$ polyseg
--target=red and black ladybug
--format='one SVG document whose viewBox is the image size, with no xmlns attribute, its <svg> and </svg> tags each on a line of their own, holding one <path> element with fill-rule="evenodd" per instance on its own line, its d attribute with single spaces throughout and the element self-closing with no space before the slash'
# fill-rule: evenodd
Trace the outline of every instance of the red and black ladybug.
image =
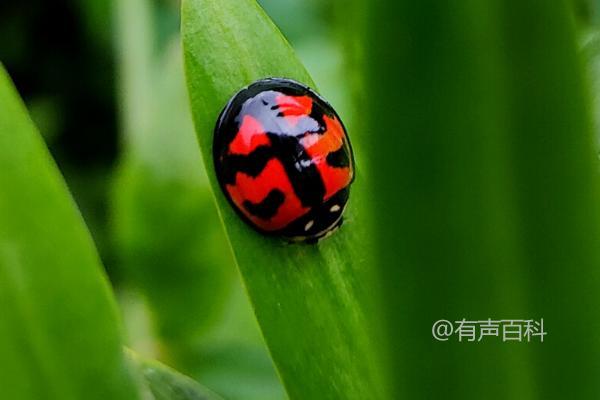
<svg viewBox="0 0 600 400">
<path fill-rule="evenodd" d="M 218 180 L 223 191 L 233 206 L 245 221 L 262 233 L 278 235 L 289 240 L 315 242 L 341 225 L 343 212 L 349 197 L 349 188 L 354 176 L 354 160 L 350 142 L 340 118 L 332 107 L 321 97 L 308 87 L 290 79 L 270 78 L 257 81 L 235 94 L 220 114 L 214 133 L 213 156 Z"/>
</svg>

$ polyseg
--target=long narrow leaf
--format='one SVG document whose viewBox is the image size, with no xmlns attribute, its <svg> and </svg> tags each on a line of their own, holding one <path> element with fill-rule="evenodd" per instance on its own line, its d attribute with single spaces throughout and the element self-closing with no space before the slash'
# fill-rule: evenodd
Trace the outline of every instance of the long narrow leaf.
<svg viewBox="0 0 600 400">
<path fill-rule="evenodd" d="M 280 399 L 285 395 L 261 337 L 247 298 L 243 293 L 228 243 L 221 225 L 202 163 L 193 128 L 185 84 L 179 30 L 163 30 L 164 39 L 159 40 L 158 22 L 150 16 L 159 17 L 153 8 L 157 3 L 150 0 L 120 0 L 115 2 L 118 33 L 115 37 L 119 52 L 120 87 L 123 134 L 123 152 L 114 188 L 112 222 L 119 264 L 128 283 L 141 291 L 149 306 L 160 341 L 157 358 L 168 361 L 170 365 L 196 379 L 229 399 L 256 400 Z M 132 347 L 136 347 L 135 337 L 130 337 Z"/>
<path fill-rule="evenodd" d="M 500 399 L 592 398 L 597 396 L 600 344 L 596 335 L 599 301 L 600 230 L 598 185 L 585 98 L 566 2 L 541 2 L 530 0 L 481 2 L 476 0 L 457 2 L 390 0 L 368 3 L 369 27 L 365 41 L 367 72 L 365 109 L 372 135 L 379 138 L 370 149 L 373 168 L 379 265 L 384 283 L 391 350 L 391 375 L 395 398 Z M 498 335 L 481 336 L 477 324 L 473 342 L 457 321 L 544 319 L 546 337 L 521 338 L 524 343 L 505 340 L 502 324 L 498 325 Z M 433 323 L 442 319 L 452 321 L 455 331 L 447 341 L 437 341 L 432 334 Z"/>
<path fill-rule="evenodd" d="M 0 193 L 0 356 L 0 389 L 3 398 L 24 400 L 137 399 L 137 391 L 132 383 L 122 355 L 116 308 L 89 234 L 64 183 L 43 142 L 4 70 L 0 67 Z"/>
<path fill-rule="evenodd" d="M 233 211 L 220 191 L 214 173 L 211 153 L 213 130 L 219 112 L 233 94 L 256 79 L 268 77 L 289 77 L 314 86 L 312 81 L 288 44 L 274 25 L 253 0 L 185 0 L 183 4 L 182 25 L 186 71 L 193 116 L 200 146 L 224 224 L 238 264 L 268 346 L 290 397 L 296 399 L 334 398 L 355 399 L 377 398 L 379 388 L 373 366 L 366 301 L 368 268 L 366 247 L 368 240 L 366 216 L 361 207 L 364 193 L 362 175 L 358 176 L 353 188 L 345 225 L 330 238 L 316 245 L 289 245 L 278 239 L 264 237 L 245 225 Z"/>
</svg>

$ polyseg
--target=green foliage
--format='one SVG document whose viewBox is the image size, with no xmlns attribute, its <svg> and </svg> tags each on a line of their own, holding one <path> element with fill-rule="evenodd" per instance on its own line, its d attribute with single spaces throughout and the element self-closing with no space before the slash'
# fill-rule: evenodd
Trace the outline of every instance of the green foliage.
<svg viewBox="0 0 600 400">
<path fill-rule="evenodd" d="M 0 352 L 2 359 L 0 366 L 0 385 L 3 398 L 24 400 L 55 399 L 59 400 L 92 399 L 136 399 L 137 395 L 122 355 L 116 308 L 91 239 L 61 177 L 44 144 L 3 68 L 0 69 L 0 184 L 2 191 L 0 198 Z"/>
<path fill-rule="evenodd" d="M 153 400 L 220 400 L 221 398 L 191 379 L 183 375 L 156 361 L 150 361 L 142 359 L 132 352 L 129 353 L 130 358 L 139 370 L 141 375 L 149 397 Z"/>
<path fill-rule="evenodd" d="M 284 394 L 259 332 L 236 272 L 231 252 L 216 211 L 193 130 L 184 80 L 178 30 L 164 30 L 163 11 L 157 12 L 155 2 L 147 0 L 130 0 L 117 3 L 116 13 L 121 95 L 121 114 L 124 150 L 113 193 L 112 224 L 120 271 L 125 275 L 128 288 L 140 289 L 150 309 L 150 317 L 156 331 L 141 337 L 135 321 L 128 325 L 132 330 L 130 346 L 148 356 L 154 356 L 152 349 L 158 349 L 158 357 L 230 399 L 256 400 L 281 399 Z M 129 297 L 125 296 L 124 304 L 131 310 Z M 158 337 L 158 346 L 155 342 L 154 332 Z"/>
<path fill-rule="evenodd" d="M 540 398 L 591 398 L 600 394 L 600 384 L 594 371 L 600 370 L 600 343 L 590 332 L 600 328 L 595 312 L 600 306 L 600 299 L 597 295 L 600 285 L 600 204 L 597 155 L 592 135 L 588 104 L 581 66 L 575 50 L 575 38 L 568 8 L 560 2 L 542 7 L 531 1 L 513 3 L 513 8 L 505 4 L 502 29 L 507 45 L 502 53 L 509 72 L 508 86 L 510 122 L 511 168 L 515 171 L 513 185 L 517 189 L 515 199 L 519 220 L 519 243 L 522 247 L 522 267 L 528 286 L 529 303 L 533 312 L 552 321 L 552 337 L 549 346 L 533 348 L 533 355 L 539 376 L 537 392 Z M 542 25 L 553 26 L 552 31 L 532 30 L 529 21 L 536 17 Z M 573 337 L 581 338 L 571 347 Z M 562 379 L 554 379 L 558 371 Z M 560 360 L 559 365 L 552 365 L 555 360 Z M 585 325 L 580 321 L 593 321 Z"/>
<path fill-rule="evenodd" d="M 152 307 L 160 336 L 167 346 L 166 350 L 176 358 L 188 351 L 189 347 L 220 313 L 231 285 L 232 263 L 230 253 L 216 214 L 196 143 L 186 101 L 181 58 L 177 35 L 172 36 L 165 47 L 155 51 L 156 34 L 151 18 L 151 2 L 144 0 L 118 2 L 117 17 L 120 34 L 118 38 L 122 94 L 122 122 L 124 133 L 124 151 L 113 194 L 112 225 L 119 263 L 130 284 L 139 287 Z"/>
<path fill-rule="evenodd" d="M 295 399 L 320 398 L 340 398 L 353 399 L 378 398 L 380 387 L 373 363 L 373 350 L 370 336 L 369 309 L 366 294 L 369 290 L 368 235 L 366 217 L 362 206 L 365 193 L 363 177 L 359 175 L 354 185 L 345 225 L 334 235 L 316 245 L 289 245 L 275 238 L 268 238 L 258 234 L 243 223 L 230 207 L 219 189 L 212 166 L 212 131 L 220 110 L 235 92 L 256 79 L 267 77 L 289 77 L 314 86 L 312 81 L 281 34 L 253 0 L 236 1 L 184 0 L 182 7 L 182 26 L 186 73 L 195 126 L 208 174 L 232 248 L 267 343 L 290 398 Z"/>
<path fill-rule="evenodd" d="M 296 53 L 254 0 L 182 0 L 183 57 L 178 29 L 178 2 L 169 0 L 102 0 L 70 2 L 61 9 L 75 12 L 62 18 L 84 37 L 47 56 L 49 68 L 28 65 L 30 55 L 40 55 L 26 35 L 0 48 L 3 57 L 28 78 L 39 75 L 42 89 L 27 93 L 31 114 L 55 152 L 120 294 L 132 345 L 144 358 L 123 349 L 117 309 L 92 240 L 61 176 L 5 71 L 0 71 L 0 398 L 25 400 L 134 399 L 163 400 L 219 400 L 210 388 L 229 400 L 280 400 L 285 397 L 279 376 L 290 399 L 533 399 L 596 398 L 599 392 L 600 346 L 597 339 L 600 278 L 600 188 L 589 106 L 575 45 L 576 20 L 591 73 L 593 98 L 599 90 L 598 5 L 594 0 L 457 2 L 390 0 L 377 1 L 261 0 L 292 39 Z M 290 244 L 256 233 L 239 219 L 218 188 L 212 163 L 212 135 L 218 113 L 233 94 L 258 78 L 290 77 L 315 87 L 296 51 L 344 118 L 354 145 L 358 170 L 344 224 L 336 234 L 315 245 Z M 52 91 L 86 87 L 84 94 L 111 92 L 105 61 L 115 40 L 122 142 L 114 180 L 106 179 L 115 153 L 108 144 L 104 167 L 73 164 L 61 153 L 74 124 L 97 125 L 85 116 L 71 120 L 67 112 L 79 97 Z M 481 343 L 437 342 L 430 335 L 435 320 L 475 319 L 544 318 L 548 334 L 543 343 Z M 14 11 L 3 32 L 31 32 L 27 15 Z M 54 78 L 65 58 L 89 86 Z M 107 188 L 111 187 L 110 233 L 104 213 Z M 107 104 L 101 95 L 89 107 L 98 116 Z M 253 316 L 254 312 L 278 371 L 274 369 Z M 144 359 L 150 354 L 188 375 Z M 106 27 L 112 9 L 117 33 Z M 340 45 L 349 51 L 342 69 Z M 336 17 L 338 32 L 329 24 Z"/>
<path fill-rule="evenodd" d="M 580 35 L 580 51 L 586 68 L 588 81 L 590 85 L 589 91 L 593 106 L 592 110 L 593 114 L 594 129 L 597 146 L 600 139 L 600 31 L 596 28 L 589 29 L 583 34 Z"/>
<path fill-rule="evenodd" d="M 581 75 L 568 8 L 564 2 L 508 1 L 472 2 L 394 1 L 368 3 L 370 22 L 367 36 L 365 109 L 371 134 L 382 145 L 370 147 L 373 169 L 378 251 L 388 322 L 395 398 L 505 399 L 593 398 L 599 391 L 600 346 L 594 333 L 597 329 L 600 250 L 598 179 Z M 544 343 L 480 343 L 436 342 L 430 335 L 435 320 L 489 319 L 544 318 L 548 335 Z"/>
</svg>

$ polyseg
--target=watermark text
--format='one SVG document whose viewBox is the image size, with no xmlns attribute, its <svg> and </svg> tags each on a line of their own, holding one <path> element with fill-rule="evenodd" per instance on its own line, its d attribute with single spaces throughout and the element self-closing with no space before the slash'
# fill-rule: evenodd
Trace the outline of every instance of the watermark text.
<svg viewBox="0 0 600 400">
<path fill-rule="evenodd" d="M 440 341 L 444 341 L 455 340 L 459 342 L 479 342 L 493 339 L 497 339 L 503 342 L 529 342 L 536 341 L 543 342 L 547 333 L 544 329 L 544 322 L 543 318 L 538 320 L 530 319 L 501 319 L 497 320 L 489 318 L 486 320 L 468 320 L 464 318 L 460 320 L 452 321 L 441 319 L 435 322 L 432 327 L 432 335 L 435 340 Z"/>
</svg>

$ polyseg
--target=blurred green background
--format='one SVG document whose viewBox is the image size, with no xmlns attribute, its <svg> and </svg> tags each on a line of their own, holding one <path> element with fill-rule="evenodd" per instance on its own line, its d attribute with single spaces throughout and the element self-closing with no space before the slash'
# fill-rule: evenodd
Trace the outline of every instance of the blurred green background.
<svg viewBox="0 0 600 400">
<path fill-rule="evenodd" d="M 61 0 L 54 2 L 29 0 L 25 3 L 10 0 L 0 2 L 0 58 L 9 72 L 61 170 L 89 227 L 121 304 L 129 346 L 145 357 L 158 359 L 195 378 L 228 399 L 285 399 L 285 394 L 274 369 L 232 259 L 207 182 L 190 119 L 179 40 L 179 0 Z M 318 84 L 322 93 L 333 103 L 343 119 L 350 120 L 349 77 L 343 56 L 348 40 L 344 32 L 344 8 L 330 0 L 264 0 L 259 2 L 288 38 Z"/>
<path fill-rule="evenodd" d="M 23 2 L 7 0 L 0 2 L 0 55 L 66 179 L 93 236 L 121 304 L 130 347 L 146 357 L 158 359 L 191 376 L 229 399 L 281 399 L 286 397 L 274 369 L 239 278 L 215 208 L 196 143 L 188 109 L 179 39 L 179 2 L 175 0 L 30 0 Z M 350 127 L 361 122 L 351 99 L 357 88 L 357 17 L 344 0 L 260 0 L 261 4 L 288 38 L 324 94 Z M 598 58 L 600 47 L 595 25 L 600 23 L 600 7 L 598 1 L 572 0 L 581 46 L 588 62 L 594 97 L 600 92 L 600 70 Z"/>
</svg>

